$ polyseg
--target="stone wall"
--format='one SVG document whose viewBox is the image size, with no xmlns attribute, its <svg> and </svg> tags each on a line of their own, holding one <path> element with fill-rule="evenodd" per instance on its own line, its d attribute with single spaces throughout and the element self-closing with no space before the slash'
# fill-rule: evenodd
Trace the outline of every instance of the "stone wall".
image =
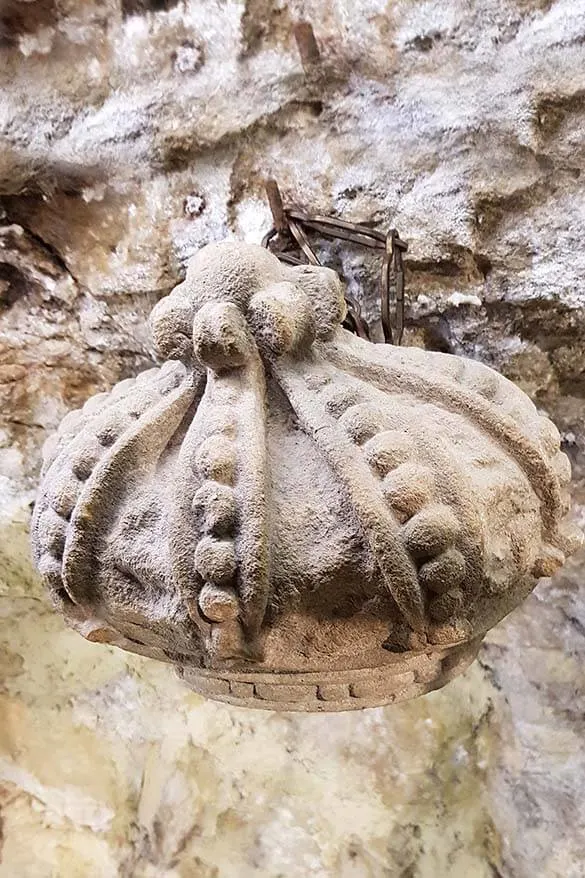
<svg viewBox="0 0 585 878">
<path fill-rule="evenodd" d="M 0 4 L 0 728 L 1 878 L 330 878 L 578 878 L 585 875 L 585 605 L 581 591 L 585 552 L 492 632 L 472 668 L 447 688 L 415 702 L 356 714 L 293 716 L 241 710 L 205 702 L 183 688 L 168 667 L 82 640 L 51 611 L 30 567 L 27 530 L 38 474 L 40 445 L 65 413 L 153 360 L 144 317 L 182 276 L 186 261 L 203 243 L 232 236 L 258 242 L 271 223 L 262 188 L 266 177 L 276 176 L 286 197 L 306 209 L 398 228 L 407 242 L 408 343 L 466 355 L 495 366 L 520 384 L 558 425 L 575 468 L 575 518 L 585 521 L 585 137 L 585 2 L 581 0 L 290 0 L 7 0 Z M 377 260 L 356 250 L 330 245 L 323 258 L 341 271 L 371 321 L 376 317 Z M 312 20 L 323 58 L 319 76 L 305 76 L 291 31 L 302 18 Z"/>
</svg>

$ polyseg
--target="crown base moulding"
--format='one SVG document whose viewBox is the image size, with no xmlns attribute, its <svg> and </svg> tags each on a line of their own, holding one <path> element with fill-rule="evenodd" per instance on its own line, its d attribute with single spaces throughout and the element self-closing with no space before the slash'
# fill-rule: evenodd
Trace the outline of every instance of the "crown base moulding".
<svg viewBox="0 0 585 878">
<path fill-rule="evenodd" d="M 414 697 L 444 685 L 474 659 L 484 634 L 528 595 L 540 577 L 550 576 L 580 544 L 581 533 L 568 522 L 570 467 L 556 429 L 517 387 L 487 366 L 451 355 L 373 344 L 344 331 L 345 304 L 342 285 L 334 271 L 314 265 L 284 265 L 265 248 L 226 241 L 205 247 L 191 260 L 185 280 L 153 309 L 150 326 L 163 365 L 119 384 L 67 416 L 45 446 L 42 481 L 31 527 L 34 559 L 55 604 L 70 625 L 88 639 L 175 664 L 186 684 L 207 697 L 240 705 L 280 710 L 340 710 L 376 706 Z"/>
<path fill-rule="evenodd" d="M 179 675 L 190 688 L 202 696 L 244 707 L 282 711 L 333 712 L 383 706 L 414 698 L 440 688 L 464 671 L 476 658 L 481 642 L 479 638 L 460 645 L 402 656 L 379 666 L 331 671 L 321 671 L 290 673 L 272 673 L 264 671 L 249 671 L 215 673 L 211 671 L 191 668 L 179 668 Z"/>
</svg>

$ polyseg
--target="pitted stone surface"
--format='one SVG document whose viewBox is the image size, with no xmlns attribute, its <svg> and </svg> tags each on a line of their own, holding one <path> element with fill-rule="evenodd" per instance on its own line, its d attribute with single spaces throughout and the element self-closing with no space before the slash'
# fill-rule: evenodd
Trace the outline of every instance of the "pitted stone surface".
<svg viewBox="0 0 585 878">
<path fill-rule="evenodd" d="M 473 658 L 483 635 L 531 591 L 542 572 L 553 572 L 578 545 L 577 535 L 568 537 L 566 489 L 570 472 L 554 433 L 526 395 L 487 367 L 449 355 L 363 342 L 341 328 L 343 294 L 337 276 L 329 269 L 287 266 L 258 246 L 228 242 L 207 246 L 190 263 L 185 281 L 154 308 L 150 324 L 160 352 L 177 350 L 172 337 L 186 334 L 185 314 L 192 323 L 193 349 L 169 369 L 179 377 L 170 393 L 160 396 L 160 373 L 153 370 L 123 391 L 88 402 L 76 434 L 67 433 L 55 458 L 52 445 L 32 524 L 33 554 L 46 584 L 68 621 L 85 636 L 155 657 L 181 652 L 180 673 L 200 693 L 252 707 L 295 710 L 356 709 L 414 697 L 444 684 Z M 122 409 L 135 417 L 109 448 L 94 438 Z M 79 487 L 72 509 L 64 519 L 54 511 L 67 472 Z M 276 423 L 287 439 L 305 436 L 305 444 L 292 456 L 270 437 Z M 333 507 L 338 496 L 344 503 L 323 539 L 314 527 Z M 436 673 L 417 679 L 418 658 L 436 657 Z M 334 592 L 312 563 L 317 548 L 327 562 Z M 334 670 L 337 699 L 330 703 L 322 674 Z M 243 689 L 231 687 L 232 676 L 246 669 Z M 273 487 L 285 465 L 289 473 L 286 488 Z M 317 332 L 297 331 L 300 312 L 303 325 L 320 326 Z M 320 481 L 306 479 L 309 459 Z M 291 517 L 301 523 L 281 539 Z M 351 551 L 338 538 L 348 532 Z M 289 511 L 285 520 L 277 518 L 285 503 Z"/>
</svg>

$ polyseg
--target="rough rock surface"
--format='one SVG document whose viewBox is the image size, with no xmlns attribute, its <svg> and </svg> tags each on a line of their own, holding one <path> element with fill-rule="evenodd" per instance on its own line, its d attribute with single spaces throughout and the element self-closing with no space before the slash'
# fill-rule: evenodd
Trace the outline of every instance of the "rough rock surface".
<svg viewBox="0 0 585 878">
<path fill-rule="evenodd" d="M 333 2 L 114 0 L 9 0 L 0 7 L 0 237 L 0 558 L 2 878 L 124 876 L 176 878 L 279 876 L 523 877 L 585 876 L 584 727 L 585 605 L 579 591 L 585 561 L 583 553 L 493 631 L 472 669 L 441 692 L 392 708 L 335 716 L 268 715 L 207 703 L 183 688 L 167 667 L 82 640 L 53 614 L 30 569 L 27 530 L 43 438 L 70 408 L 153 362 L 144 318 L 156 301 L 181 279 L 186 260 L 201 244 L 231 236 L 257 242 L 270 223 L 262 189 L 266 176 L 277 176 L 284 194 L 304 208 L 397 227 L 410 245 L 407 264 L 409 343 L 464 354 L 494 365 L 515 381 L 557 422 L 574 465 L 574 515 L 585 519 L 585 278 L 583 189 L 585 93 L 585 4 L 580 0 L 457 0 Z M 325 252 L 374 317 L 377 260 L 335 245 Z M 322 76 L 305 77 L 292 36 L 293 24 L 310 17 L 322 50 Z"/>
</svg>

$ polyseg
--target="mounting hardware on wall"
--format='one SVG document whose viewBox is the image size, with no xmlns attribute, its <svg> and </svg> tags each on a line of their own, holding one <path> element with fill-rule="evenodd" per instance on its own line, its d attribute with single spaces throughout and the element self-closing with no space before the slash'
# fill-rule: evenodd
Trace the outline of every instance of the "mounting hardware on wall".
<svg viewBox="0 0 585 878">
<path fill-rule="evenodd" d="M 317 215 L 311 216 L 297 210 L 285 208 L 277 182 L 271 178 L 266 185 L 266 191 L 273 218 L 273 227 L 264 238 L 262 243 L 283 261 L 295 265 L 306 263 L 316 265 L 321 264 L 309 240 L 308 232 L 314 232 L 323 237 L 340 240 L 384 251 L 380 283 L 381 319 L 385 343 L 400 345 L 403 338 L 405 281 L 403 255 L 408 248 L 396 229 L 392 228 L 386 233 L 379 232 L 363 224 L 352 223 L 328 216 Z M 363 338 L 370 339 L 370 331 L 362 315 L 359 303 L 346 292 L 347 315 L 344 324 L 346 328 Z M 394 315 L 391 319 L 391 302 L 394 306 Z"/>
</svg>

